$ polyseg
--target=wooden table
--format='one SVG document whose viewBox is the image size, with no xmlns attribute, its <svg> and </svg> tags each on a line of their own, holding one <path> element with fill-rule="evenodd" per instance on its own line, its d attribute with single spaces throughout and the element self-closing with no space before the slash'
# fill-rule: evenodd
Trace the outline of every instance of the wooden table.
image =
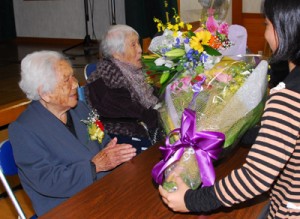
<svg viewBox="0 0 300 219">
<path fill-rule="evenodd" d="M 245 218 L 249 219 L 256 218 L 267 201 L 267 196 L 263 195 L 245 203 L 238 205 L 233 208 L 223 208 L 213 213 L 204 215 L 175 213 L 168 209 L 162 202 L 157 189 L 157 185 L 152 181 L 151 174 L 151 168 L 162 158 L 158 146 L 154 146 L 136 157 L 131 161 L 122 165 L 111 173 L 87 188 L 41 217 L 41 219 L 52 218 L 99 218 L 103 219 L 110 218 L 131 218 L 135 219 L 140 218 L 153 218 L 157 219 L 182 218 L 186 219 L 191 218 L 219 218 L 238 219 Z M 239 167 L 244 161 L 249 149 L 245 147 L 240 146 L 229 156 L 216 166 L 216 173 L 218 178 L 223 177 L 233 169 Z"/>
<path fill-rule="evenodd" d="M 1 105 L 0 106 L 0 128 L 3 126 L 5 126 L 16 120 L 19 115 L 25 110 L 30 102 L 28 99 L 19 99 L 21 100 L 14 101 L 7 104 Z"/>
</svg>

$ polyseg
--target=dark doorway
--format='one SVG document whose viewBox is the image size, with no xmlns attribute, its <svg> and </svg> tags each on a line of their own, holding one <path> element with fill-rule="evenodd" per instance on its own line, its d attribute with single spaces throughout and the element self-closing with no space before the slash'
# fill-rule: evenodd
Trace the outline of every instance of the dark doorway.
<svg viewBox="0 0 300 219">
<path fill-rule="evenodd" d="M 0 41 L 9 40 L 16 38 L 16 34 L 15 23 L 13 5 L 13 1 L 11 0 L 1 0 L 0 3 Z"/>
</svg>

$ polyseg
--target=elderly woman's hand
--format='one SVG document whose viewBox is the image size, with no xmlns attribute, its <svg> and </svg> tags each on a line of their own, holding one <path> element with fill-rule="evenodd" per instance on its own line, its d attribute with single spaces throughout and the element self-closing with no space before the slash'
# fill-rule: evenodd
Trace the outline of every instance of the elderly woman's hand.
<svg viewBox="0 0 300 219">
<path fill-rule="evenodd" d="M 189 188 L 183 181 L 179 176 L 175 176 L 175 179 L 174 177 L 177 186 L 177 190 L 173 192 L 169 192 L 166 190 L 160 185 L 159 188 L 160 195 L 162 196 L 162 199 L 165 204 L 174 211 L 181 212 L 189 212 L 189 211 L 186 207 L 185 203 L 184 198 L 186 192 Z"/>
<path fill-rule="evenodd" d="M 112 169 L 124 162 L 128 161 L 133 158 L 136 154 L 136 150 L 132 145 L 128 144 L 117 144 L 117 138 L 113 138 L 108 144 L 105 148 L 93 157 L 92 162 L 95 164 L 96 168 L 96 172 L 107 171 Z"/>
</svg>

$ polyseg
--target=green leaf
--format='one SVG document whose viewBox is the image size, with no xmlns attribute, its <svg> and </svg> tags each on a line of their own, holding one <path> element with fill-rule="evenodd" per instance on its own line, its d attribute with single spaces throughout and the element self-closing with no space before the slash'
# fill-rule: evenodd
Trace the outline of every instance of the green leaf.
<svg viewBox="0 0 300 219">
<path fill-rule="evenodd" d="M 187 37 L 190 38 L 196 35 L 194 32 L 190 31 L 187 32 Z"/>
<path fill-rule="evenodd" d="M 200 74 L 204 72 L 204 67 L 201 65 L 200 65 L 196 67 L 195 70 L 197 74 Z"/>
<path fill-rule="evenodd" d="M 185 50 L 183 49 L 177 48 L 172 50 L 171 50 L 165 53 L 165 56 L 171 59 L 175 59 L 176 58 L 181 57 L 185 54 Z"/>
<path fill-rule="evenodd" d="M 213 48 L 209 46 L 205 45 L 203 45 L 204 49 L 204 51 L 206 51 L 208 55 L 215 56 L 221 56 L 222 54 L 220 52 Z"/>
<path fill-rule="evenodd" d="M 164 84 L 161 84 L 161 88 L 159 90 L 158 94 L 161 96 L 164 92 L 166 88 L 168 85 L 169 84 L 173 81 L 183 73 L 183 71 L 173 71 L 169 73 L 171 74 L 170 75 L 167 80 Z"/>
<path fill-rule="evenodd" d="M 164 71 L 160 78 L 160 84 L 164 84 L 166 82 L 170 75 L 170 72 L 169 71 L 165 71 L 165 73 Z"/>
</svg>

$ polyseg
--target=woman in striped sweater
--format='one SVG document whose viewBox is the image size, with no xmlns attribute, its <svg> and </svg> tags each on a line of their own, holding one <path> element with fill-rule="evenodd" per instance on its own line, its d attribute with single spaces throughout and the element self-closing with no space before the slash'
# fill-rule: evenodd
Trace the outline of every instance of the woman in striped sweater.
<svg viewBox="0 0 300 219">
<path fill-rule="evenodd" d="M 247 157 L 246 162 L 240 169 L 234 170 L 226 177 L 216 182 L 213 186 L 192 190 L 187 187 L 178 176 L 176 179 L 178 186 L 177 192 L 168 193 L 160 186 L 159 190 L 163 200 L 169 207 L 175 211 L 184 212 L 204 212 L 211 211 L 220 207 L 225 206 L 229 207 L 235 204 L 243 202 L 256 196 L 268 191 L 270 192 L 270 206 L 266 214 L 267 218 L 300 218 L 300 139 L 299 135 L 300 127 L 300 7 L 299 0 L 265 0 L 263 4 L 263 11 L 266 18 L 266 24 L 265 37 L 273 52 L 272 62 L 284 60 L 288 60 L 290 73 L 279 85 L 271 90 L 261 122 L 261 127 L 257 137 Z"/>
</svg>

